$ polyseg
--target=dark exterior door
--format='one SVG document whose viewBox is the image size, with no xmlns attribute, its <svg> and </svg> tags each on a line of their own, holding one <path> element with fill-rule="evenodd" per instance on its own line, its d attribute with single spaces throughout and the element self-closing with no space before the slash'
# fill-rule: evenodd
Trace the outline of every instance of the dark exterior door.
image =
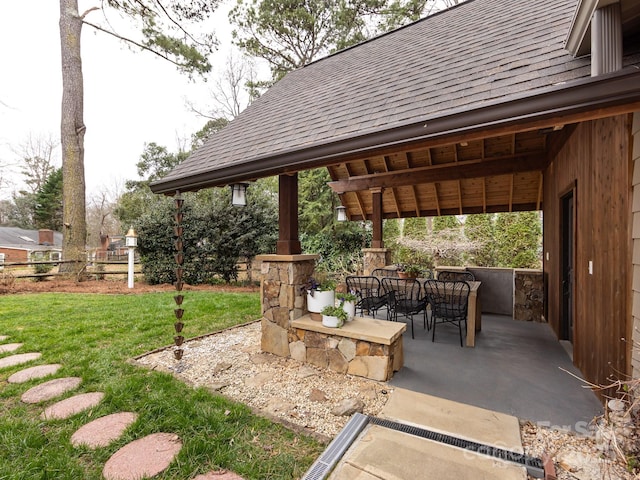
<svg viewBox="0 0 640 480">
<path fill-rule="evenodd" d="M 562 258 L 561 285 L 561 306 L 562 310 L 561 314 L 560 333 L 562 340 L 567 340 L 573 343 L 573 319 L 574 291 L 574 262 L 575 240 L 575 225 L 574 192 L 572 191 L 561 198 L 561 211 L 562 215 L 561 236 L 561 254 Z"/>
</svg>

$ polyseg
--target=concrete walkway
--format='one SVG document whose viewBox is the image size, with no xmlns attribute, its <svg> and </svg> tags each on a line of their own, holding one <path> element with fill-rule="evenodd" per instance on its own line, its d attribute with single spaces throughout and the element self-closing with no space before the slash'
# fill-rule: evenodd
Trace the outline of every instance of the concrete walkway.
<svg viewBox="0 0 640 480">
<path fill-rule="evenodd" d="M 522 466 L 460 448 L 370 423 L 359 435 L 344 455 L 328 478 L 332 480 L 396 480 L 403 479 L 422 480 L 465 479 L 480 480 L 484 479 L 523 480 L 527 478 L 526 469 Z M 379 417 L 406 425 L 418 427 L 518 453 L 523 453 L 518 418 L 398 388 L 393 393 Z"/>
</svg>

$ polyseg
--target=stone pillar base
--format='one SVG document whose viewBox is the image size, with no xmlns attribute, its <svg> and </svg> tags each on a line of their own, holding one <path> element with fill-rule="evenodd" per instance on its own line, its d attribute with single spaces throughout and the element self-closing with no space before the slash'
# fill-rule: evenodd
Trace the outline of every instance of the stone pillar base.
<svg viewBox="0 0 640 480">
<path fill-rule="evenodd" d="M 262 280 L 261 284 L 262 326 L 261 347 L 263 351 L 286 357 L 290 356 L 289 345 L 289 326 L 290 322 L 306 314 L 305 297 L 302 288 L 313 274 L 316 260 L 319 255 L 263 255 L 256 257 L 261 263 Z"/>
<path fill-rule="evenodd" d="M 391 251 L 386 248 L 368 248 L 363 250 L 363 275 L 371 275 L 371 272 L 377 268 L 382 268 L 391 264 Z"/>
</svg>

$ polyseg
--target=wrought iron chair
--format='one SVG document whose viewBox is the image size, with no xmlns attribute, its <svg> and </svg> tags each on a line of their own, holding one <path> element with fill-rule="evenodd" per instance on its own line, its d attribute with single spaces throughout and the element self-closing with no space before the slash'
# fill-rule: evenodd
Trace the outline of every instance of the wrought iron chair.
<svg viewBox="0 0 640 480">
<path fill-rule="evenodd" d="M 439 272 L 437 276 L 437 280 L 446 281 L 463 281 L 467 282 L 471 281 L 475 281 L 475 277 L 473 273 L 468 271 L 450 271 L 444 270 Z"/>
<path fill-rule="evenodd" d="M 397 321 L 399 314 L 411 320 L 411 328 L 412 338 L 414 338 L 414 331 L 413 316 L 422 313 L 424 320 L 424 327 L 427 328 L 427 313 L 426 309 L 427 303 L 426 298 L 422 296 L 420 283 L 417 279 L 408 278 L 404 279 L 387 277 L 382 279 L 382 286 L 388 297 L 389 313 L 389 320 Z"/>
<path fill-rule="evenodd" d="M 398 272 L 397 268 L 375 268 L 371 274 L 371 275 L 381 279 L 381 278 L 390 277 L 398 277 Z"/>
<path fill-rule="evenodd" d="M 356 315 L 359 310 L 362 317 L 367 311 L 367 315 L 376 316 L 378 310 L 379 310 L 387 305 L 387 297 L 383 290 L 379 279 L 374 276 L 348 276 L 345 280 L 348 291 L 357 295 L 356 308 Z"/>
<path fill-rule="evenodd" d="M 425 280 L 424 285 L 425 295 L 431 309 L 431 321 L 433 329 L 432 334 L 432 342 L 435 341 L 435 331 L 437 323 L 453 323 L 458 325 L 460 337 L 460 344 L 463 348 L 463 338 L 462 327 L 463 323 L 466 335 L 467 322 L 468 302 L 470 291 L 470 287 L 468 283 L 463 281 L 457 281 Z"/>
</svg>

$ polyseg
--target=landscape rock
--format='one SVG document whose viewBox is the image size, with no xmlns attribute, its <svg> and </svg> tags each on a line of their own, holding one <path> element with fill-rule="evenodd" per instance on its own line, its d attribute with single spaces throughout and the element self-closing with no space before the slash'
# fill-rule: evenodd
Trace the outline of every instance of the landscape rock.
<svg viewBox="0 0 640 480">
<path fill-rule="evenodd" d="M 343 400 L 337 405 L 333 408 L 331 413 L 336 416 L 350 416 L 357 412 L 361 414 L 364 410 L 365 405 L 360 399 L 356 398 L 348 398 Z"/>
<path fill-rule="evenodd" d="M 309 400 L 316 402 L 324 402 L 328 399 L 325 393 L 322 391 L 318 389 L 312 389 L 311 393 L 309 395 Z"/>
</svg>

